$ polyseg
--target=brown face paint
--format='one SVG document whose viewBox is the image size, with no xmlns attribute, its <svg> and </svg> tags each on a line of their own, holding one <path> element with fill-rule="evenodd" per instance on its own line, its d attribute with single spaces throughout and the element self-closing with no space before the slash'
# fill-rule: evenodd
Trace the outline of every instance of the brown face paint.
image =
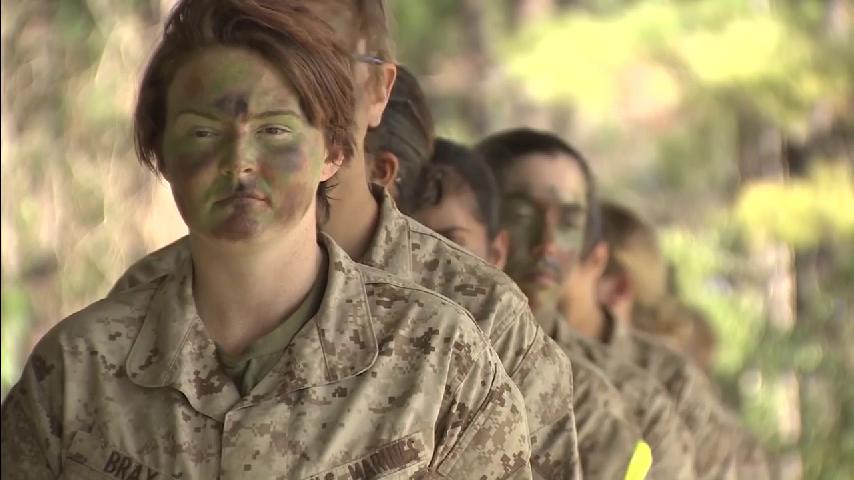
<svg viewBox="0 0 854 480">
<path fill-rule="evenodd" d="M 199 75 L 191 75 L 187 80 L 184 85 L 182 89 L 183 96 L 188 97 L 193 97 L 197 96 L 201 92 L 204 85 L 202 79 Z"/>
<path fill-rule="evenodd" d="M 214 106 L 221 112 L 229 116 L 237 118 L 246 116 L 248 112 L 248 103 L 246 98 L 246 94 L 227 94 L 214 101 Z"/>
<path fill-rule="evenodd" d="M 273 228 L 280 230 L 303 218 L 313 204 L 322 166 L 326 156 L 322 132 L 308 125 L 302 116 L 298 99 L 272 66 L 253 54 L 233 48 L 216 48 L 204 52 L 180 68 L 170 89 L 163 151 L 166 170 L 178 208 L 193 233 L 229 240 L 242 240 L 255 237 Z M 186 96 L 178 94 L 200 80 L 197 96 Z"/>
</svg>

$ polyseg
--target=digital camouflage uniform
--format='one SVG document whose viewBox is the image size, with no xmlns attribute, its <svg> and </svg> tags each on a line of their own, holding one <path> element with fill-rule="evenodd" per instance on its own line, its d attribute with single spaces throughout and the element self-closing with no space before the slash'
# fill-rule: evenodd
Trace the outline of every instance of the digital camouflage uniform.
<svg viewBox="0 0 854 480">
<path fill-rule="evenodd" d="M 568 352 L 572 362 L 574 386 L 574 395 L 573 404 L 576 415 L 578 438 L 578 446 L 584 478 L 600 480 L 624 478 L 638 442 L 643 438 L 639 427 L 630 417 L 628 408 L 620 394 L 599 369 L 583 357 Z"/>
<path fill-rule="evenodd" d="M 609 316 L 609 321 L 613 322 L 612 332 L 605 344 L 614 354 L 647 371 L 657 378 L 669 393 L 675 404 L 679 415 L 693 436 L 695 447 L 695 471 L 702 480 L 736 479 L 762 480 L 770 477 L 764 455 L 758 445 L 744 430 L 727 410 L 716 394 L 713 386 L 703 372 L 682 355 L 671 349 L 648 334 L 624 327 L 622 323 Z"/>
<path fill-rule="evenodd" d="M 532 464 L 535 478 L 556 479 L 580 479 L 580 467 L 573 409 L 572 370 L 569 359 L 553 341 L 546 336 L 534 319 L 524 295 L 506 275 L 457 245 L 399 212 L 389 194 L 376 191 L 381 207 L 380 216 L 374 236 L 361 262 L 409 280 L 448 297 L 471 313 L 501 359 L 505 369 L 524 396 L 532 446 Z M 188 254 L 186 239 L 181 239 L 145 257 L 130 268 L 117 283 L 111 294 L 132 287 L 168 272 L 180 258 Z"/>
<path fill-rule="evenodd" d="M 291 478 L 301 479 L 442 478 L 530 478 L 530 448 L 522 398 L 469 314 L 446 298 L 384 272 L 352 262 L 335 244 L 324 240 L 329 256 L 327 288 L 318 312 L 293 339 L 272 371 L 244 398 L 216 360 L 215 345 L 195 311 L 190 260 L 183 260 L 169 275 L 103 300 L 62 321 L 39 343 L 2 408 L 2 477 L 13 479 L 140 479 Z"/>
<path fill-rule="evenodd" d="M 625 361 L 611 352 L 599 342 L 586 338 L 568 325 L 561 313 L 553 312 L 539 317 L 544 328 L 569 354 L 575 367 L 577 363 L 576 357 L 583 357 L 602 370 L 606 377 L 619 391 L 632 417 L 641 428 L 642 436 L 652 449 L 653 463 L 647 479 L 696 479 L 694 469 L 695 447 L 691 434 L 677 413 L 674 403 L 658 380 L 645 371 Z"/>
</svg>

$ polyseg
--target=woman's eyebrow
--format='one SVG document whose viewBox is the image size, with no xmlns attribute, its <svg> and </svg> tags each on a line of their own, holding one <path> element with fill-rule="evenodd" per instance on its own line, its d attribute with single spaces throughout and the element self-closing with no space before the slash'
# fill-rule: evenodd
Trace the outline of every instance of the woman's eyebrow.
<svg viewBox="0 0 854 480">
<path fill-rule="evenodd" d="M 263 112 L 257 114 L 252 116 L 251 118 L 260 119 L 278 116 L 291 116 L 296 117 L 301 119 L 303 117 L 300 113 L 290 109 L 284 109 L 280 110 L 271 110 Z"/>
<path fill-rule="evenodd" d="M 507 192 L 504 196 L 505 200 L 516 200 L 525 202 L 530 203 L 534 203 L 534 201 L 530 194 L 522 189 L 518 189 Z"/>
<path fill-rule="evenodd" d="M 252 116 L 253 119 L 261 119 L 279 116 L 289 116 L 301 119 L 303 118 L 300 113 L 289 109 L 282 109 L 280 110 L 269 110 Z M 222 119 L 218 115 L 197 110 L 191 109 L 186 109 L 179 112 L 176 116 L 176 118 L 186 115 L 191 115 L 200 117 L 214 121 L 219 121 Z"/>
<path fill-rule="evenodd" d="M 200 111 L 192 109 L 186 109 L 176 113 L 178 114 L 174 117 L 177 118 L 187 115 L 191 115 L 195 116 L 200 117 L 214 121 L 220 121 L 219 117 L 213 114 Z"/>
</svg>

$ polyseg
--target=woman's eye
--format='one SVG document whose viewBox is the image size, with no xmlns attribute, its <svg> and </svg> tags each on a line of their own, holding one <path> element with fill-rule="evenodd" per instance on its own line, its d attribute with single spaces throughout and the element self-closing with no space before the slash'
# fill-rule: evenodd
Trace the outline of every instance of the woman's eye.
<svg viewBox="0 0 854 480">
<path fill-rule="evenodd" d="M 194 138 L 203 139 L 207 139 L 216 137 L 218 135 L 217 132 L 211 129 L 201 128 L 197 128 L 192 130 L 191 134 Z"/>
<path fill-rule="evenodd" d="M 586 221 L 587 211 L 582 208 L 573 207 L 569 208 L 565 208 L 560 211 L 560 221 L 562 225 L 575 228 L 582 228 Z"/>
<path fill-rule="evenodd" d="M 285 135 L 291 132 L 291 130 L 282 126 L 272 125 L 261 127 L 258 131 L 258 133 L 266 135 L 274 136 L 278 136 Z"/>
<path fill-rule="evenodd" d="M 509 216 L 513 218 L 520 218 L 527 217 L 531 215 L 531 209 L 524 206 L 509 206 L 506 211 Z"/>
</svg>

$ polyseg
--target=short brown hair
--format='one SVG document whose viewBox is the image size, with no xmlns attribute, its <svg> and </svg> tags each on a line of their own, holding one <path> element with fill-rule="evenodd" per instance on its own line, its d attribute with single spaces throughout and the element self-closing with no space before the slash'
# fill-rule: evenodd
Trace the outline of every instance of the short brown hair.
<svg viewBox="0 0 854 480">
<path fill-rule="evenodd" d="M 355 100 L 348 53 L 339 45 L 331 28 L 307 9 L 301 0 L 182 0 L 176 6 L 165 24 L 163 37 L 157 46 L 144 73 L 135 112 L 134 137 L 139 161 L 157 174 L 161 173 L 163 162 L 161 149 L 163 130 L 165 126 L 168 89 L 178 69 L 205 48 L 213 46 L 234 46 L 252 51 L 271 63 L 290 84 L 299 98 L 301 108 L 309 124 L 322 130 L 328 148 L 340 150 L 346 159 L 352 156 L 355 146 L 353 135 Z"/>
<path fill-rule="evenodd" d="M 424 93 L 414 75 L 403 66 L 397 65 L 397 74 L 388 103 L 378 126 L 369 130 L 366 136 L 365 145 L 366 152 L 374 155 L 383 152 L 393 153 L 399 160 L 400 165 L 397 179 L 399 195 L 398 206 L 405 212 L 412 208 L 421 169 L 429 160 L 432 155 L 435 137 L 435 130 L 432 115 Z"/>
<path fill-rule="evenodd" d="M 366 45 L 370 53 L 374 53 L 382 59 L 390 62 L 394 60 L 394 54 L 391 41 L 388 22 L 388 18 L 384 4 L 384 0 L 357 0 L 357 4 L 359 23 L 359 28 L 361 35 L 366 41 Z"/>
<path fill-rule="evenodd" d="M 601 205 L 602 225 L 602 238 L 611 251 L 604 275 L 626 273 L 634 284 L 638 302 L 647 305 L 655 304 L 664 296 L 668 289 L 668 267 L 660 249 L 655 230 L 628 208 L 611 201 L 603 201 Z"/>
</svg>

